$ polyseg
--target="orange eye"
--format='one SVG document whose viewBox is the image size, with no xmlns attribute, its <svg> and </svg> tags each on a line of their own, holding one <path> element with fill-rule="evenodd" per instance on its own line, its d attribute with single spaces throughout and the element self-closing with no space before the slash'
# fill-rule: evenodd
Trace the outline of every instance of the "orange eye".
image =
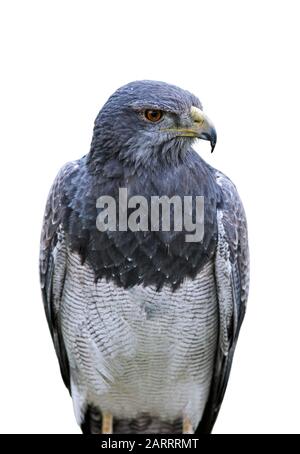
<svg viewBox="0 0 300 454">
<path fill-rule="evenodd" d="M 148 109 L 150 110 L 146 110 L 144 114 L 146 119 L 152 122 L 157 122 L 162 118 L 163 114 L 164 113 L 160 110 L 152 110 Z"/>
</svg>

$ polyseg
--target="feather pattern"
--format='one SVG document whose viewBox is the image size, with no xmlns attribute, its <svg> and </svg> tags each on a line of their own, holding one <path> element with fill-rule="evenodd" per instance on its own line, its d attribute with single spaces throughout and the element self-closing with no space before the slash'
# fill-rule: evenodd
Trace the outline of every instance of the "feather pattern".
<svg viewBox="0 0 300 454">
<path fill-rule="evenodd" d="M 148 96 L 148 103 L 153 106 L 156 98 L 147 95 L 150 86 L 161 95 L 161 102 L 168 108 L 168 84 L 146 82 L 136 95 L 131 84 L 110 100 L 97 117 L 91 151 L 87 156 L 65 165 L 55 179 L 47 201 L 41 238 L 40 261 L 40 278 L 45 311 L 64 382 L 72 395 L 76 418 L 85 433 L 101 433 L 101 411 L 112 413 L 114 417 L 114 431 L 120 433 L 181 433 L 183 416 L 189 417 L 196 434 L 211 432 L 224 396 L 239 332 L 245 312 L 249 283 L 249 261 L 246 218 L 235 186 L 225 175 L 206 164 L 190 146 L 190 139 L 174 138 L 163 144 L 155 142 L 160 135 L 150 134 L 143 123 L 139 124 L 141 136 L 135 135 L 137 118 L 127 106 L 138 108 L 138 95 Z M 200 243 L 186 243 L 185 231 L 131 232 L 101 232 L 96 228 L 97 200 L 102 194 L 117 198 L 120 187 L 127 188 L 129 196 L 142 195 L 148 200 L 153 195 L 204 196 L 204 237 Z M 189 93 L 173 87 L 169 111 L 177 110 L 183 122 L 188 121 L 185 112 L 192 105 L 201 106 L 200 102 Z M 123 101 L 122 119 L 113 125 L 121 130 L 108 130 L 118 103 L 119 95 Z M 148 141 L 146 153 L 140 138 Z"/>
<path fill-rule="evenodd" d="M 248 245 L 247 224 L 243 206 L 236 189 L 230 179 L 220 172 L 213 169 L 216 181 L 222 192 L 222 201 L 218 210 L 218 242 L 215 263 L 215 273 L 219 307 L 219 340 L 215 358 L 214 371 L 209 399 L 196 433 L 210 433 L 217 418 L 227 385 L 235 349 L 241 325 L 245 314 L 249 288 L 249 252 Z"/>
<path fill-rule="evenodd" d="M 78 254 L 70 254 L 67 266 L 67 271 L 61 315 L 62 329 L 68 355 L 72 378 L 72 394 L 84 396 L 84 401 L 105 412 L 110 412 L 119 419 L 138 420 L 141 415 L 145 413 L 162 420 L 172 422 L 179 418 L 184 410 L 196 427 L 208 397 L 217 340 L 217 304 L 213 272 L 213 262 L 208 263 L 195 280 L 187 279 L 177 291 L 167 287 L 158 291 L 153 287 L 134 286 L 128 289 L 118 288 L 114 282 L 99 281 L 95 284 L 93 269 L 86 264 L 81 265 Z M 78 416 L 83 415 L 86 408 L 79 403 Z"/>
</svg>

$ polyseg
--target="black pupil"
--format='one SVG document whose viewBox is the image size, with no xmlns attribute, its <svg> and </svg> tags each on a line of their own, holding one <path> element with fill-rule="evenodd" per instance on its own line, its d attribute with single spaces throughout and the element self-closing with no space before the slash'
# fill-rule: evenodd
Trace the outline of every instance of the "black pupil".
<svg viewBox="0 0 300 454">
<path fill-rule="evenodd" d="M 152 111 L 149 111 L 148 115 L 149 115 L 151 119 L 155 120 L 159 119 L 160 115 L 160 112 L 155 110 L 150 110 Z"/>
</svg>

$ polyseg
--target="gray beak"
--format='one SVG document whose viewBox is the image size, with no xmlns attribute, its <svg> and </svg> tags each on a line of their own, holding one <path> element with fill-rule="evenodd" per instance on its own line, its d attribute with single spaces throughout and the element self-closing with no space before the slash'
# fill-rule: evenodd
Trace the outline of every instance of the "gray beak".
<svg viewBox="0 0 300 454">
<path fill-rule="evenodd" d="M 211 152 L 213 152 L 217 142 L 217 134 L 214 126 L 210 119 L 203 113 L 203 111 L 193 105 L 191 108 L 191 116 L 194 122 L 193 129 L 196 133 L 197 130 L 197 136 L 201 139 L 210 141 L 211 147 Z"/>
</svg>

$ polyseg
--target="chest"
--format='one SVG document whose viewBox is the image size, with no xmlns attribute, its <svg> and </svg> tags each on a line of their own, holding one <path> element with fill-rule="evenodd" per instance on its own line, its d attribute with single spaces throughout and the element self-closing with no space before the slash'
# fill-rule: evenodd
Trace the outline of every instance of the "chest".
<svg viewBox="0 0 300 454">
<path fill-rule="evenodd" d="M 66 334 L 70 342 L 74 343 L 77 339 L 82 339 L 93 344 L 96 352 L 100 352 L 111 361 L 121 361 L 136 357 L 147 357 L 149 361 L 165 357 L 169 360 L 178 355 L 189 356 L 197 355 L 206 346 L 208 341 L 217 330 L 217 306 L 216 293 L 212 263 L 208 263 L 194 280 L 187 279 L 176 291 L 166 287 L 159 291 L 152 287 L 144 287 L 140 285 L 127 289 L 119 288 L 112 282 L 108 282 L 104 279 L 95 283 L 93 271 L 87 264 L 81 265 L 79 257 L 74 253 L 69 259 L 63 303 L 63 316 Z"/>
</svg>

